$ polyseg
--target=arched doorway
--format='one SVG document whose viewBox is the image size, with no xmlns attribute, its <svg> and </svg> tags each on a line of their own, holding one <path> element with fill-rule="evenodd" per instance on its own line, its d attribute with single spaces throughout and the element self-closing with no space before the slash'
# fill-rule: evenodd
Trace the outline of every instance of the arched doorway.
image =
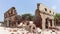
<svg viewBox="0 0 60 34">
<path fill-rule="evenodd" d="M 46 28 L 48 28 L 48 24 L 49 18 L 46 18 L 45 27 Z"/>
<path fill-rule="evenodd" d="M 52 19 L 48 20 L 50 21 L 50 25 L 52 28 Z"/>
<path fill-rule="evenodd" d="M 45 27 L 45 28 L 49 28 L 52 27 L 52 19 L 46 18 Z"/>
</svg>

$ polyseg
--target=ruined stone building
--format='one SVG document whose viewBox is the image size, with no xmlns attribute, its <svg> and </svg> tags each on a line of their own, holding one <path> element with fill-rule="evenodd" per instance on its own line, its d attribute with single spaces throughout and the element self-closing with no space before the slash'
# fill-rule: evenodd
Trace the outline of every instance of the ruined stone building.
<svg viewBox="0 0 60 34">
<path fill-rule="evenodd" d="M 54 23 L 54 15 L 55 15 L 55 13 L 54 10 L 53 10 L 44 5 L 44 4 L 40 3 L 37 4 L 37 8 L 35 12 L 35 17 L 33 18 L 33 21 L 32 21 L 34 25 L 32 26 L 31 24 L 29 25 L 29 23 L 27 23 L 29 21 L 29 17 L 27 15 L 26 20 L 22 21 L 23 20 L 19 15 L 18 16 L 15 7 L 10 8 L 7 12 L 4 13 L 4 23 L 5 23 L 5 26 L 8 26 L 8 27 L 16 27 L 18 24 L 20 24 L 20 22 L 25 22 L 28 27 L 28 28 L 31 28 L 31 31 L 32 31 L 32 29 L 35 29 L 37 27 L 41 28 L 41 29 L 45 29 L 50 27 L 54 27 L 55 25 L 54 25 L 55 23 Z M 33 27 L 34 26 L 34 27 Z"/>
<path fill-rule="evenodd" d="M 11 8 L 7 11 L 4 13 L 4 20 L 5 26 L 11 27 L 15 27 L 21 22 L 19 22 L 21 18 L 20 18 L 19 14 L 18 16 L 15 8 L 16 7 L 13 7 Z"/>
<path fill-rule="evenodd" d="M 43 4 L 42 3 L 38 3 L 37 6 L 37 8 L 35 12 L 35 16 L 34 20 L 33 20 L 35 25 L 37 26 L 35 27 L 40 27 L 41 29 L 45 29 L 50 27 L 54 27 L 54 17 L 55 13 L 54 10 L 53 10 L 49 8 Z"/>
</svg>

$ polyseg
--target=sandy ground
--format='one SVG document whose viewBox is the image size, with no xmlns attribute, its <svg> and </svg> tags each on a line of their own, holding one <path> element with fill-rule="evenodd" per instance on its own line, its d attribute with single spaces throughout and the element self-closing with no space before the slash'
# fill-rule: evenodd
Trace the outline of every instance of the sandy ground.
<svg viewBox="0 0 60 34">
<path fill-rule="evenodd" d="M 32 33 L 27 31 L 23 28 L 12 28 L 0 27 L 0 34 L 34 34 L 36 33 Z M 60 31 L 56 31 L 55 29 L 55 32 L 52 32 L 52 30 L 42 30 L 37 33 L 35 34 L 60 34 Z"/>
</svg>

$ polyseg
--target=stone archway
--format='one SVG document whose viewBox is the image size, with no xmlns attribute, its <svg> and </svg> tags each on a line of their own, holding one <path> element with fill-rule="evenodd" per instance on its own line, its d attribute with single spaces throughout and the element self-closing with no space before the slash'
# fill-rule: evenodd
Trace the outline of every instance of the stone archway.
<svg viewBox="0 0 60 34">
<path fill-rule="evenodd" d="M 45 28 L 49 28 L 52 27 L 52 19 L 46 18 L 45 22 L 46 20 L 45 24 Z"/>
</svg>

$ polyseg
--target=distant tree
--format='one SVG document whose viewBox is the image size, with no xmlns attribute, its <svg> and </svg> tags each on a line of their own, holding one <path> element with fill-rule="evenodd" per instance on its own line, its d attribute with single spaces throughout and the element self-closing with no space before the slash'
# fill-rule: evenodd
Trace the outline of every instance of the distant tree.
<svg viewBox="0 0 60 34">
<path fill-rule="evenodd" d="M 22 17 L 24 19 L 26 19 L 27 16 L 29 16 L 28 19 L 29 17 L 30 21 L 32 20 L 33 16 L 34 15 L 29 14 L 23 14 Z"/>
<path fill-rule="evenodd" d="M 58 12 L 55 16 L 55 22 L 56 24 L 54 25 L 59 25 L 60 27 L 60 14 Z"/>
<path fill-rule="evenodd" d="M 58 12 L 55 16 L 55 19 L 59 19 L 60 21 L 60 14 Z"/>
</svg>

